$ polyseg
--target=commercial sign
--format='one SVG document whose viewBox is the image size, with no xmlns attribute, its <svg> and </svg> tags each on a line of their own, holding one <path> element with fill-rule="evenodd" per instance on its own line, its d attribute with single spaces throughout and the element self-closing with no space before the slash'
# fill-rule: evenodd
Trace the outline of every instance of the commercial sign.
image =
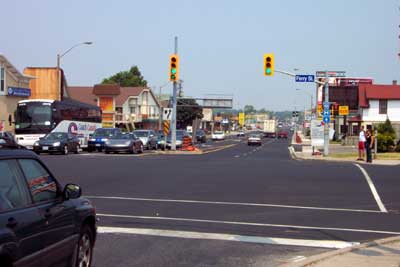
<svg viewBox="0 0 400 267">
<path fill-rule="evenodd" d="M 344 71 L 328 71 L 328 77 L 346 77 L 346 72 Z M 323 77 L 321 78 L 325 77 L 326 73 L 326 71 L 317 71 L 316 73 L 316 77 Z"/>
<path fill-rule="evenodd" d="M 8 87 L 8 96 L 15 96 L 26 97 L 30 97 L 31 95 L 31 90 L 28 88 L 10 87 Z"/>
<path fill-rule="evenodd" d="M 245 113 L 241 112 L 240 114 L 239 112 L 239 125 L 243 126 L 245 123 Z"/>
<path fill-rule="evenodd" d="M 311 120 L 311 126 L 310 130 L 311 136 L 311 145 L 315 147 L 324 145 L 324 127 L 319 120 Z"/>
<path fill-rule="evenodd" d="M 347 106 L 339 106 L 339 115 L 349 115 L 349 107 Z"/>
</svg>

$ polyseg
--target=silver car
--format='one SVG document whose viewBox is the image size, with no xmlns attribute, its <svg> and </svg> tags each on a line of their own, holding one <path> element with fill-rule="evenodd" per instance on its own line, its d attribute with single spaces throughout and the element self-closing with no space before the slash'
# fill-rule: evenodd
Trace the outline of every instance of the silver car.
<svg viewBox="0 0 400 267">
<path fill-rule="evenodd" d="M 154 131 L 152 130 L 136 130 L 133 132 L 142 142 L 144 147 L 149 150 L 152 149 L 157 149 L 157 143 L 158 139 Z"/>
</svg>

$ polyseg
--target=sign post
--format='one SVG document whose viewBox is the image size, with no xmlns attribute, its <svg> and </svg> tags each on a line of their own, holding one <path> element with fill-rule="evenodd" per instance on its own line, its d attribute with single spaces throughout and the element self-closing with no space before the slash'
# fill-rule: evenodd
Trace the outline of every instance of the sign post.
<svg viewBox="0 0 400 267">
<path fill-rule="evenodd" d="M 324 153 L 323 153 L 326 158 L 329 154 L 329 124 L 330 120 L 329 103 L 329 88 L 328 71 L 326 71 L 325 74 L 325 92 L 324 107 L 324 112 L 325 112 L 327 108 L 328 114 L 328 116 L 324 116 Z"/>
</svg>

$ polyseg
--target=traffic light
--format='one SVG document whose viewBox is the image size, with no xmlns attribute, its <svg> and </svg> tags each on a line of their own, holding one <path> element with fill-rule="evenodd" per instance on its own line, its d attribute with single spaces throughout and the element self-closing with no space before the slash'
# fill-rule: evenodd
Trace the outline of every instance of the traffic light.
<svg viewBox="0 0 400 267">
<path fill-rule="evenodd" d="M 170 55 L 170 60 L 169 77 L 169 81 L 175 82 L 179 80 L 179 56 L 175 54 L 171 54 L 173 55 Z"/>
<path fill-rule="evenodd" d="M 264 75 L 267 76 L 273 76 L 274 72 L 274 54 L 265 54 L 264 57 Z"/>
</svg>

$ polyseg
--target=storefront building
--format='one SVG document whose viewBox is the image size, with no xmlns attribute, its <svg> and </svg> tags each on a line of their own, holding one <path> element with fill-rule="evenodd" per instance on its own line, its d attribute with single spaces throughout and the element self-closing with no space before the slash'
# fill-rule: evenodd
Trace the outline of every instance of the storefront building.
<svg viewBox="0 0 400 267">
<path fill-rule="evenodd" d="M 29 82 L 33 77 L 25 75 L 20 72 L 9 62 L 5 56 L 0 54 L 0 131 L 5 131 L 14 132 L 14 125 L 13 123 L 17 106 L 18 101 L 22 100 L 27 99 L 31 96 L 31 91 L 29 87 Z"/>
</svg>

